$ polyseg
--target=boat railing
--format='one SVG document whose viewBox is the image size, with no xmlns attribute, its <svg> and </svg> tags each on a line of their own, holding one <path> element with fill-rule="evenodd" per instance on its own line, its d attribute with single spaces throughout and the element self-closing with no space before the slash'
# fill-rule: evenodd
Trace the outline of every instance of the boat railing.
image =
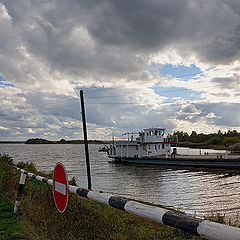
<svg viewBox="0 0 240 240">
<path fill-rule="evenodd" d="M 124 141 L 116 141 L 115 144 L 120 145 L 134 145 L 138 143 L 137 141 L 128 141 L 124 140 L 126 141 L 122 140 Z"/>
</svg>

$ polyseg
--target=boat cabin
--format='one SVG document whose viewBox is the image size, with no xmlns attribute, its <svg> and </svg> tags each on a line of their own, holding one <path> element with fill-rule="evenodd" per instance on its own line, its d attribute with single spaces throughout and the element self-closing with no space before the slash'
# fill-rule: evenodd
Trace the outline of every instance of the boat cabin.
<svg viewBox="0 0 240 240">
<path fill-rule="evenodd" d="M 138 158 L 149 156 L 149 157 L 162 156 L 162 155 L 166 156 L 171 155 L 171 144 L 177 142 L 177 140 L 172 138 L 168 136 L 164 138 L 165 129 L 161 128 L 148 128 L 140 132 L 138 137 L 134 139 L 132 134 L 131 140 L 125 141 L 118 141 L 110 145 L 109 157 L 140 157 Z"/>
</svg>

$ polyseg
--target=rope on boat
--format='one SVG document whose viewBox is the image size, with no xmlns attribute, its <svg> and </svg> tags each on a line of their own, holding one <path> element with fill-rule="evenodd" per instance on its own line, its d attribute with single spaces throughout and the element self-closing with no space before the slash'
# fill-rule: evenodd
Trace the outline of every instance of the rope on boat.
<svg viewBox="0 0 240 240">
<path fill-rule="evenodd" d="M 238 228 L 197 218 L 183 214 L 175 212 L 162 208 L 141 203 L 119 196 L 108 193 L 106 193 L 89 190 L 76 186 L 69 185 L 68 191 L 79 196 L 100 202 L 111 206 L 118 209 L 146 218 L 157 221 L 161 223 L 190 233 L 194 235 L 200 236 L 210 240 L 240 240 L 240 228 Z M 18 196 L 15 204 L 14 211 L 15 213 L 17 211 L 17 207 L 21 198 L 25 182 L 26 176 L 28 176 L 53 186 L 53 180 L 40 176 L 34 174 L 26 171 L 17 167 L 14 168 L 21 172 L 20 182 L 19 183 Z"/>
</svg>

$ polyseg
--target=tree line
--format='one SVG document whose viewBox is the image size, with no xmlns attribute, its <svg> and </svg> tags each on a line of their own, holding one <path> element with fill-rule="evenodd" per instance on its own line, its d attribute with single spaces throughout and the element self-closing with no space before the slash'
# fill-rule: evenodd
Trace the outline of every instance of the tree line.
<svg viewBox="0 0 240 240">
<path fill-rule="evenodd" d="M 219 129 L 217 133 L 203 134 L 205 133 L 198 133 L 194 131 L 189 135 L 187 132 L 179 131 L 175 131 L 172 136 L 177 136 L 178 138 L 179 146 L 188 147 L 208 147 L 220 149 L 223 149 L 232 148 L 234 144 L 236 146 L 240 145 L 240 133 L 235 130 L 230 130 L 226 132 L 223 132 Z"/>
<path fill-rule="evenodd" d="M 84 142 L 84 140 L 68 140 L 62 139 L 58 141 L 52 141 L 40 138 L 31 138 L 33 139 L 29 139 L 25 141 L 25 144 L 83 144 Z M 104 142 L 97 140 L 88 140 L 88 143 L 97 144 L 101 144 Z"/>
</svg>

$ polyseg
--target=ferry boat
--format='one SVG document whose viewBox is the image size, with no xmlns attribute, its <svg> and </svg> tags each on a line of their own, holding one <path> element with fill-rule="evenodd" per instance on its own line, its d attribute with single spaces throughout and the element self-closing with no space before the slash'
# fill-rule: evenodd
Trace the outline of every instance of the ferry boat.
<svg viewBox="0 0 240 240">
<path fill-rule="evenodd" d="M 224 154 L 213 154 L 193 155 L 182 155 L 178 154 L 177 149 L 177 145 L 178 141 L 177 136 L 171 136 L 169 135 L 165 136 L 165 128 L 149 128 L 137 133 L 140 135 L 134 139 L 132 132 L 131 138 L 126 141 L 116 141 L 111 144 L 109 148 L 108 155 L 109 158 L 113 159 L 114 162 L 119 163 L 131 163 L 154 164 L 172 166 L 201 167 L 220 168 L 240 168 L 240 155 L 229 155 L 228 151 Z"/>
</svg>

